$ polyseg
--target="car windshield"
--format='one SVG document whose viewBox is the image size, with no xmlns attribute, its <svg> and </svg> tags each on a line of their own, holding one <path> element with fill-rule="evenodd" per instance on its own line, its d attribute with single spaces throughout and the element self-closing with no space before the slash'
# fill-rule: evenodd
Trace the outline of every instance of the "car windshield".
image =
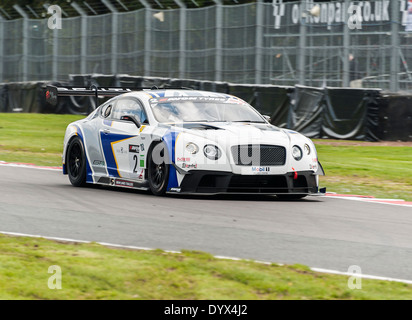
<svg viewBox="0 0 412 320">
<path fill-rule="evenodd" d="M 188 122 L 248 122 L 265 123 L 261 115 L 256 112 L 253 108 L 242 100 L 234 97 L 222 98 L 206 97 L 199 96 L 195 97 L 174 97 L 156 98 L 149 100 L 152 107 L 153 113 L 158 122 L 165 123 Z"/>
</svg>

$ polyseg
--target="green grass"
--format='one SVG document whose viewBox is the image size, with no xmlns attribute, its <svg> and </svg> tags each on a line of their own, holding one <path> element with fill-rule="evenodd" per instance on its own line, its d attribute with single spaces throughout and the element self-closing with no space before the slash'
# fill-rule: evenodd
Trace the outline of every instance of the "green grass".
<svg viewBox="0 0 412 320">
<path fill-rule="evenodd" d="M 218 299 L 407 299 L 412 299 L 412 286 L 401 283 L 367 280 L 362 280 L 362 290 L 352 290 L 347 287 L 348 277 L 315 273 L 305 266 L 297 265 L 292 266 L 266 265 L 248 261 L 232 261 L 216 259 L 206 253 L 187 251 L 177 254 L 166 253 L 160 250 L 150 251 L 115 250 L 95 244 L 64 244 L 42 239 L 17 238 L 0 235 L 0 299 Z M 332 145 L 324 145 L 319 142 L 317 148 L 319 157 L 328 176 L 321 178 L 321 184 L 336 192 L 363 194 L 412 200 L 412 184 L 411 147 L 343 146 L 337 142 Z M 22 162 L 53 166 L 60 165 L 65 128 L 71 122 L 84 117 L 79 116 L 24 114 L 0 114 L 0 161 Z M 60 265 L 63 273 L 63 290 L 50 290 L 47 285 L 49 277 L 48 268 L 53 265 Z"/>
<path fill-rule="evenodd" d="M 348 276 L 341 276 L 317 273 L 302 265 L 280 266 L 275 264 L 267 265 L 249 261 L 234 261 L 217 259 L 206 253 L 190 251 L 179 253 L 167 253 L 161 250 L 147 251 L 139 251 L 107 248 L 97 244 L 65 244 L 43 239 L 12 237 L 0 235 L 0 299 L 177 299 L 181 300 L 186 299 L 198 300 L 203 299 L 234 299 L 238 300 L 251 299 L 382 299 L 412 299 L 412 286 L 402 283 L 362 279 L 362 289 L 348 289 Z M 48 279 L 53 275 L 48 273 L 48 268 L 53 265 L 60 266 L 62 273 L 62 290 L 52 290 L 48 288 Z"/>
<path fill-rule="evenodd" d="M 84 116 L 66 115 L 30 114 L 10 114 L 0 113 L 0 160 L 4 161 L 13 162 L 36 163 L 34 164 L 52 166 L 61 165 L 61 158 L 63 147 L 63 139 L 66 127 L 71 122 L 84 118 Z"/>
<path fill-rule="evenodd" d="M 354 146 L 344 146 L 338 141 L 326 145 L 320 140 L 315 140 L 319 158 L 328 176 L 321 178 L 321 185 L 327 187 L 328 191 L 342 193 L 372 195 L 377 197 L 396 198 L 412 201 L 412 147 L 362 146 L 361 142 Z M 20 114 L 0 114 L 0 161 L 34 163 L 38 165 L 60 166 L 63 143 L 63 138 L 66 126 L 71 122 L 84 118 L 83 116 L 67 115 Z"/>
<path fill-rule="evenodd" d="M 338 145 L 341 143 L 337 142 L 333 145 L 329 145 L 317 144 L 318 157 L 326 172 L 326 176 L 321 178 L 321 184 L 327 187 L 330 192 L 371 195 L 379 197 L 387 197 L 412 201 L 412 147 L 370 146 L 362 146 L 361 142 L 359 146 L 354 146 Z"/>
</svg>

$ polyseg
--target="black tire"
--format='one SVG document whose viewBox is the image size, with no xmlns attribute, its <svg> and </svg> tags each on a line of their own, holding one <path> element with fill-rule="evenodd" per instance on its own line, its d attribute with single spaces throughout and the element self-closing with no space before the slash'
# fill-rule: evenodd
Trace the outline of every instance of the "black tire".
<svg viewBox="0 0 412 320">
<path fill-rule="evenodd" d="M 75 137 L 70 143 L 67 151 L 66 162 L 69 179 L 72 185 L 76 187 L 80 187 L 86 185 L 86 159 L 83 142 L 79 137 Z"/>
<path fill-rule="evenodd" d="M 308 195 L 302 194 L 278 194 L 277 197 L 278 198 L 282 200 L 298 200 L 306 197 Z"/>
<path fill-rule="evenodd" d="M 148 161 L 148 180 L 151 192 L 157 196 L 162 196 L 166 193 L 168 184 L 169 176 L 169 165 L 165 159 L 168 159 L 167 149 L 163 142 L 162 143 L 155 144 L 149 153 L 147 163 Z M 160 164 L 156 163 L 152 156 L 155 154 L 160 154 L 163 160 Z"/>
</svg>

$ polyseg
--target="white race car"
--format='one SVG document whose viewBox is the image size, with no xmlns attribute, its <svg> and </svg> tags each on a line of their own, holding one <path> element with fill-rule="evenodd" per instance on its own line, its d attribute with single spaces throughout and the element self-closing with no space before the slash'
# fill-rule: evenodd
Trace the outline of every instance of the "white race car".
<svg viewBox="0 0 412 320">
<path fill-rule="evenodd" d="M 325 174 L 318 160 L 315 147 L 311 140 L 296 132 L 271 125 L 266 118 L 244 101 L 232 95 L 195 90 L 159 89 L 134 91 L 122 89 L 48 87 L 46 95 L 49 100 L 56 104 L 57 96 L 100 96 L 113 97 L 99 107 L 86 118 L 69 124 L 65 133 L 63 157 L 63 173 L 68 175 L 71 183 L 76 187 L 89 183 L 147 190 L 158 196 L 167 193 L 192 194 L 213 194 L 228 193 L 273 194 L 283 198 L 301 198 L 310 194 L 324 193 L 325 189 L 319 189 L 319 175 Z"/>
</svg>

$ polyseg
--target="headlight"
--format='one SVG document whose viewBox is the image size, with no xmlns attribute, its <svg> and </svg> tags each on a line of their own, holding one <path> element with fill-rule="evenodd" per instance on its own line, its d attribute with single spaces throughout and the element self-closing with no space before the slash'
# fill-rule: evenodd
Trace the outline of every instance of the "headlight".
<svg viewBox="0 0 412 320">
<path fill-rule="evenodd" d="M 292 155 L 294 159 L 298 161 L 302 159 L 303 154 L 301 148 L 295 145 L 294 147 L 293 145 L 292 151 Z"/>
<path fill-rule="evenodd" d="M 186 145 L 186 151 L 192 154 L 196 154 L 198 152 L 199 148 L 195 143 L 194 143 L 191 142 Z"/>
<path fill-rule="evenodd" d="M 221 155 L 220 149 L 217 146 L 213 145 L 206 145 L 203 150 L 204 152 L 204 154 L 208 159 L 215 160 L 219 159 Z"/>
<path fill-rule="evenodd" d="M 306 155 L 309 155 L 311 152 L 310 146 L 307 144 L 305 144 L 304 147 L 304 151 Z"/>
</svg>

